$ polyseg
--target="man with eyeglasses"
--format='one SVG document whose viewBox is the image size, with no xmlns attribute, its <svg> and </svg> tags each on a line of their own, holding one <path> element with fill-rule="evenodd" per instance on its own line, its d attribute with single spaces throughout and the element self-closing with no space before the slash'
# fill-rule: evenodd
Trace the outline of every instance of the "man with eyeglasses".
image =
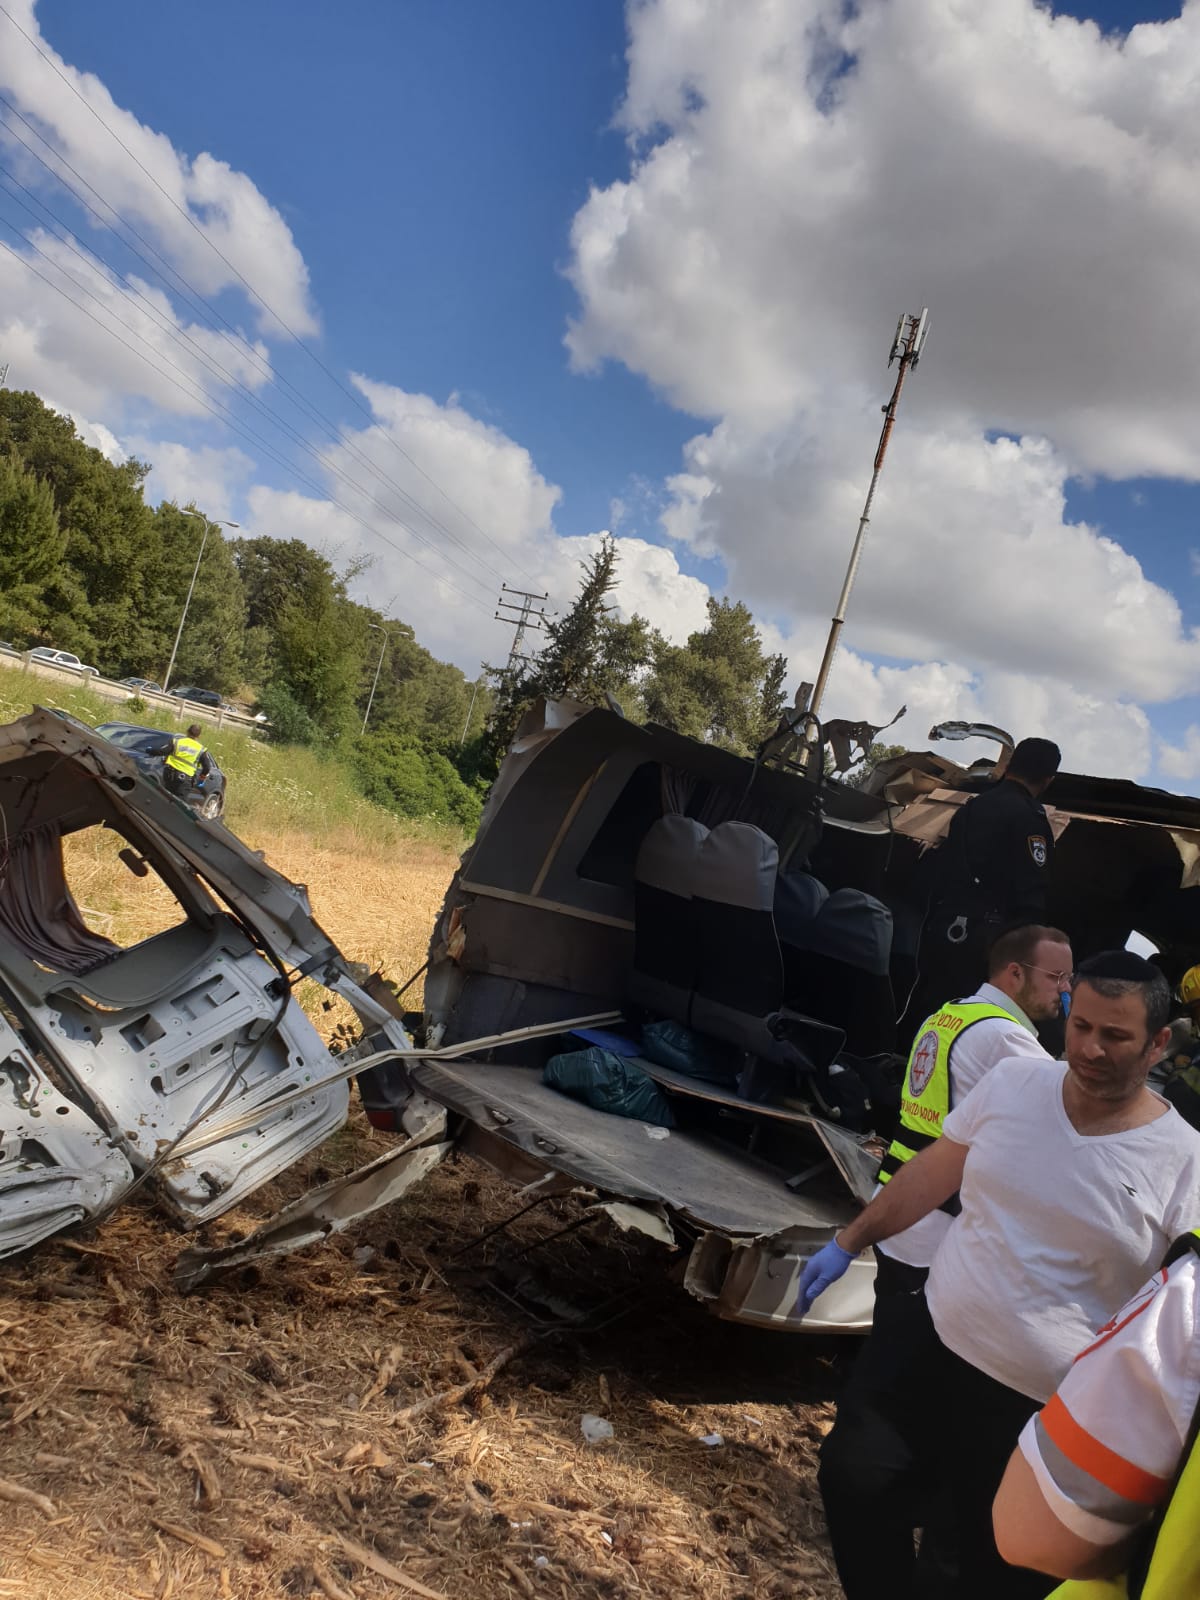
<svg viewBox="0 0 1200 1600">
<path fill-rule="evenodd" d="M 1054 1580 L 1003 1564 L 992 1536 L 991 1504 L 1018 1436 L 1099 1327 L 1130 1298 L 1200 1214 L 1200 1136 L 1145 1082 L 1168 1037 L 1170 991 L 1159 969 L 1125 950 L 1090 957 L 1074 975 L 1063 1063 L 1016 1059 L 999 1064 L 946 1118 L 941 1137 L 909 1160 L 861 1214 L 810 1260 L 801 1277 L 799 1303 L 804 1310 L 862 1249 L 895 1237 L 960 1193 L 961 1209 L 938 1249 L 927 1281 L 924 1342 L 915 1341 L 904 1381 L 919 1388 L 928 1443 L 925 1459 L 931 1509 L 921 1547 L 950 1552 L 955 1570 L 948 1584 L 936 1571 L 883 1584 L 889 1600 L 969 1595 L 972 1600 L 1043 1600 Z M 864 1543 L 877 1537 L 868 1520 L 859 1526 Z"/>
<path fill-rule="evenodd" d="M 916 1571 L 913 1529 L 926 1523 L 930 1435 L 920 1365 L 929 1342 L 924 1287 L 934 1256 L 960 1208 L 957 1195 L 906 1230 L 877 1245 L 873 1330 L 839 1399 L 835 1425 L 821 1450 L 820 1485 L 839 1575 L 850 1600 L 911 1582 Z M 969 998 L 948 1000 L 918 1028 L 904 1079 L 899 1130 L 881 1166 L 880 1179 L 886 1185 L 913 1156 L 939 1138 L 944 1120 L 999 1062 L 1021 1057 L 1048 1063 L 1051 1059 L 1038 1040 L 1034 1025 L 1060 1015 L 1062 993 L 1069 988 L 1073 954 L 1065 932 L 1031 923 L 1002 933 L 989 952 L 988 980 Z M 922 1547 L 921 1574 L 938 1569 L 948 1581 L 955 1563 L 928 1538 Z M 861 1535 L 865 1524 L 873 1531 L 869 1541 Z"/>
</svg>

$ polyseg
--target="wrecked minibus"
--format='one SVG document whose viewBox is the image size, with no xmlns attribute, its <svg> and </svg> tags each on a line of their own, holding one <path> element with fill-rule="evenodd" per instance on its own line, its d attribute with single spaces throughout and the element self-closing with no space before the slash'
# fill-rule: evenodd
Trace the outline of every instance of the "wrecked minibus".
<svg viewBox="0 0 1200 1600">
<path fill-rule="evenodd" d="M 682 1287 L 721 1317 L 782 1330 L 863 1332 L 871 1318 L 872 1267 L 859 1261 L 801 1325 L 793 1310 L 802 1263 L 869 1198 L 894 1109 L 920 952 L 925 859 L 943 838 L 955 810 L 998 766 L 992 757 L 969 768 L 928 752 L 883 763 L 857 788 L 795 760 L 786 741 L 749 759 L 604 709 L 559 702 L 535 705 L 520 730 L 432 930 L 423 1013 L 405 1016 L 386 985 L 347 962 L 316 922 L 305 895 L 219 824 L 198 819 L 97 734 L 69 717 L 38 711 L 0 730 L 0 808 L 5 830 L 0 912 L 0 1253 L 23 1249 L 68 1225 L 94 1223 L 144 1183 L 184 1228 L 216 1216 L 326 1138 L 344 1119 L 353 1078 L 373 1125 L 396 1134 L 395 1147 L 358 1172 L 313 1189 L 236 1245 L 185 1251 L 176 1278 L 185 1289 L 236 1263 L 310 1244 L 399 1198 L 455 1147 L 511 1180 L 523 1210 L 567 1194 L 584 1198 L 590 1218 L 661 1242 Z M 1060 774 L 1045 799 L 1057 842 L 1048 918 L 1070 932 L 1079 956 L 1143 933 L 1180 970 L 1200 956 L 1200 802 L 1114 780 Z M 75 906 L 63 873 L 62 839 L 91 827 L 119 836 L 121 860 L 133 875 L 155 874 L 169 892 L 174 921 L 129 949 L 91 931 Z M 600 1110 L 544 1082 L 548 1066 L 613 1057 L 650 1083 L 669 1114 L 652 1121 Z M 322 1042 L 291 994 L 305 976 L 351 1003 L 362 1039 L 336 1057 Z M 1012 745 L 999 730 L 946 724 L 930 737 L 984 736 Z"/>
</svg>

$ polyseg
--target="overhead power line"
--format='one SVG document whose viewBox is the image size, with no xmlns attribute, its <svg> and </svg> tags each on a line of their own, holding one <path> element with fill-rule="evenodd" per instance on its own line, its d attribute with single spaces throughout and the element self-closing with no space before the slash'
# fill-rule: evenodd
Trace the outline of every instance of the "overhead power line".
<svg viewBox="0 0 1200 1600">
<path fill-rule="evenodd" d="M 212 400 L 199 389 L 193 389 L 189 396 L 220 421 L 224 420 L 238 435 L 266 451 L 269 457 L 322 498 L 349 517 L 369 534 L 388 545 L 469 603 L 485 609 L 484 604 L 478 597 L 465 593 L 444 574 L 434 570 L 412 552 L 397 544 L 322 486 L 307 478 L 295 466 L 277 453 L 268 441 L 244 426 L 229 413 L 223 420 L 216 409 L 222 402 Z M 65 299 L 98 327 L 184 393 L 189 393 L 188 388 L 101 321 L 94 314 L 4 241 L 0 239 L 0 248 L 19 262 L 25 269 Z"/>
<path fill-rule="evenodd" d="M 359 411 L 375 426 L 377 421 L 374 413 L 361 397 L 348 388 L 219 248 L 186 207 L 181 206 L 72 82 L 40 45 L 18 22 L 0 0 L 0 12 L 134 163 L 139 170 L 238 280 L 253 299 Z M 382 429 L 382 436 L 392 447 L 486 542 L 507 559 L 512 557 L 386 430 Z"/>
<path fill-rule="evenodd" d="M 169 382 L 199 402 L 214 416 L 220 411 L 226 424 L 268 453 L 270 457 L 322 499 L 327 499 L 344 510 L 349 510 L 333 497 L 327 487 L 306 476 L 293 463 L 282 457 L 270 443 L 240 421 L 226 404 L 215 396 L 208 396 L 183 367 L 152 345 L 145 337 L 114 309 L 54 260 L 34 242 L 23 238 L 23 243 L 56 270 L 115 322 L 129 333 L 183 379 L 184 384 L 172 379 L 140 351 L 118 336 L 92 313 L 43 274 L 36 271 L 28 261 L 8 246 L 3 246 L 46 284 L 58 290 L 73 305 L 155 370 Z M 376 501 L 376 507 L 387 519 L 411 534 L 418 542 L 445 560 L 484 593 L 489 592 L 485 582 L 400 519 L 385 511 Z M 344 482 L 352 492 L 365 493 L 361 485 L 349 477 L 281 420 L 276 424 L 286 431 L 329 472 Z M 408 553 L 359 517 L 362 526 L 401 553 Z M 19 231 L 9 219 L 1 219 L 21 238 Z"/>
</svg>

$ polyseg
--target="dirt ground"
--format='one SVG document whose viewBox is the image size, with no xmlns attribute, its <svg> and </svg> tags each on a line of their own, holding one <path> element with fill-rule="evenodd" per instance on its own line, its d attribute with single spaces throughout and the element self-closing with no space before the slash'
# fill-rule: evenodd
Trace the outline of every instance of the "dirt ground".
<svg viewBox="0 0 1200 1600">
<path fill-rule="evenodd" d="M 663 1248 L 578 1232 L 517 1255 L 579 1213 L 572 1199 L 554 1203 L 472 1250 L 471 1240 L 517 1209 L 510 1189 L 472 1161 L 454 1159 L 399 1205 L 319 1249 L 239 1273 L 186 1298 L 171 1286 L 171 1266 L 184 1240 L 136 1202 L 89 1240 L 61 1240 L 0 1268 L 0 1479 L 5 1504 L 0 1593 L 36 1600 L 122 1600 L 127 1597 L 422 1595 L 592 1597 L 836 1597 L 813 1473 L 816 1446 L 829 1423 L 838 1356 L 832 1345 L 719 1324 L 670 1282 L 671 1257 Z M 362 1121 L 201 1237 L 223 1243 L 313 1181 L 349 1168 L 386 1145 Z M 414 1417 L 408 1407 L 469 1382 L 515 1347 L 490 1384 Z M 590 1446 L 580 1431 L 585 1412 L 612 1423 L 612 1442 Z"/>
<path fill-rule="evenodd" d="M 519 1209 L 511 1189 L 481 1166 L 453 1157 L 402 1202 L 320 1248 L 228 1276 L 185 1298 L 172 1286 L 171 1268 L 186 1240 L 139 1197 L 90 1236 L 64 1237 L 0 1266 L 0 1595 L 30 1600 L 256 1600 L 323 1595 L 332 1600 L 375 1600 L 398 1595 L 608 1600 L 620 1596 L 837 1600 L 814 1477 L 815 1451 L 830 1422 L 844 1346 L 720 1324 L 671 1281 L 676 1259 L 663 1247 L 584 1229 L 544 1242 L 580 1214 L 576 1199 L 556 1200 L 481 1243 L 478 1236 Z M 402 978 L 417 967 L 454 861 L 430 845 L 386 873 L 298 838 L 271 841 L 270 860 L 311 887 L 315 911 L 346 952 Z M 357 1166 L 391 1145 L 356 1113 L 348 1128 L 241 1208 L 201 1231 L 198 1243 L 228 1243 L 311 1185 Z M 585 1412 L 611 1423 L 613 1439 L 594 1446 L 582 1437 Z M 108 870 L 100 863 L 91 883 L 101 906 Z M 132 914 L 109 901 L 115 922 Z"/>
</svg>

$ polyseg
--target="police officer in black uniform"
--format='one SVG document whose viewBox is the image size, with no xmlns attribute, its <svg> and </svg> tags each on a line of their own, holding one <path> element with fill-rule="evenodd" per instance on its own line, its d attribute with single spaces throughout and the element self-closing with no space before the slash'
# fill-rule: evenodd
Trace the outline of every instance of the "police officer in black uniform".
<svg viewBox="0 0 1200 1600">
<path fill-rule="evenodd" d="M 920 951 L 920 978 L 905 1016 L 912 1025 L 948 996 L 959 997 L 974 993 L 985 974 L 988 946 L 1003 929 L 1016 924 L 1044 922 L 1047 890 L 1055 843 L 1041 798 L 1061 765 L 1060 747 L 1048 739 L 1028 738 L 1017 744 L 1002 778 L 961 806 L 953 819 L 946 840 L 934 857 L 934 883 Z"/>
</svg>

